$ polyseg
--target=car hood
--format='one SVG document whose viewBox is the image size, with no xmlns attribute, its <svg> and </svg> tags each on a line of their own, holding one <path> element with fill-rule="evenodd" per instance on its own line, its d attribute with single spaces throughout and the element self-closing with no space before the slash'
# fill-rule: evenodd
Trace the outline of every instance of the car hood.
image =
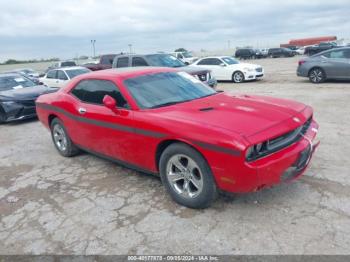
<svg viewBox="0 0 350 262">
<path fill-rule="evenodd" d="M 9 90 L 0 92 L 0 100 L 26 100 L 35 99 L 39 96 L 43 94 L 50 93 L 57 91 L 57 89 L 55 88 L 50 88 L 46 86 L 42 85 L 38 85 L 38 86 L 29 87 L 16 89 Z"/>
<path fill-rule="evenodd" d="M 275 125 L 292 118 L 306 108 L 306 105 L 298 102 L 282 99 L 261 96 L 233 95 L 223 93 L 215 95 L 159 109 L 158 116 L 177 121 L 196 123 L 201 127 L 205 127 L 209 126 L 230 131 L 241 135 L 247 137 L 254 135 Z"/>
</svg>

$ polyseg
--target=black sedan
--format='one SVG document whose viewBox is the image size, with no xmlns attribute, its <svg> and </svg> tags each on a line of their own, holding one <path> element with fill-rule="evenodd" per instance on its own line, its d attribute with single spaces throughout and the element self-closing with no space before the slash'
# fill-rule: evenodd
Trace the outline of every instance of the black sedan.
<svg viewBox="0 0 350 262">
<path fill-rule="evenodd" d="M 38 85 L 36 84 L 28 78 L 20 74 L 10 73 L 6 73 L 4 74 L 0 74 L 0 123 L 24 119 L 29 118 L 36 117 L 35 101 L 40 95 L 57 91 L 57 89 L 48 87 L 43 85 Z"/>
</svg>

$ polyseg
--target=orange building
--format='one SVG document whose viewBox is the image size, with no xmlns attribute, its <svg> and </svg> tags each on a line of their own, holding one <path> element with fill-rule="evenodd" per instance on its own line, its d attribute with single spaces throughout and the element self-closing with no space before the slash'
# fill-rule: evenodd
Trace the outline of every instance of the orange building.
<svg viewBox="0 0 350 262">
<path fill-rule="evenodd" d="M 318 37 L 299 39 L 294 39 L 290 40 L 288 44 L 283 44 L 279 45 L 282 47 L 295 46 L 300 46 L 313 45 L 318 44 L 322 42 L 327 42 L 336 41 L 338 37 L 334 36 L 326 36 L 324 37 Z"/>
</svg>

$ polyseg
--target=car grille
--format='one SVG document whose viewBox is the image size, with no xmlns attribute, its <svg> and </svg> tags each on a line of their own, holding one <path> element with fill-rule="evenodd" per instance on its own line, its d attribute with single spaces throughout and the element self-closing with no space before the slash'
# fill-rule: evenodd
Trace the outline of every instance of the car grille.
<svg viewBox="0 0 350 262">
<path fill-rule="evenodd" d="M 22 101 L 17 101 L 18 103 L 24 106 L 29 107 L 34 107 L 35 105 L 35 100 L 20 100 Z"/>
<path fill-rule="evenodd" d="M 263 148 L 259 153 L 255 154 L 254 154 L 247 159 L 248 161 L 252 161 L 260 158 L 280 150 L 287 147 L 300 140 L 306 133 L 310 126 L 312 121 L 312 117 L 310 117 L 303 125 L 289 132 L 275 138 L 268 140 L 263 143 Z"/>
<path fill-rule="evenodd" d="M 262 72 L 263 70 L 263 68 L 262 67 L 258 67 L 257 69 L 256 67 L 256 72 Z"/>
</svg>

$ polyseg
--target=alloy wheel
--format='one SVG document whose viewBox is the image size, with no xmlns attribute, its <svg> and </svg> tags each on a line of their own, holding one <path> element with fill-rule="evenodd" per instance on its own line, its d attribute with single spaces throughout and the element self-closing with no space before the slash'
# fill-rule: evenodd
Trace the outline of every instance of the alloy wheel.
<svg viewBox="0 0 350 262">
<path fill-rule="evenodd" d="M 236 72 L 235 74 L 234 72 L 233 78 L 234 82 L 239 83 L 243 82 L 244 78 L 244 75 L 240 72 Z"/>
<path fill-rule="evenodd" d="M 60 151 L 65 151 L 67 148 L 68 143 L 67 139 L 66 134 L 62 126 L 58 124 L 56 124 L 53 129 L 53 135 L 54 141 L 57 147 Z"/>
<path fill-rule="evenodd" d="M 320 69 L 313 69 L 310 73 L 309 78 L 310 76 L 310 80 L 314 83 L 318 83 L 322 82 L 324 78 L 323 71 Z"/>
<path fill-rule="evenodd" d="M 181 154 L 176 154 L 169 159 L 166 168 L 166 172 L 167 178 L 171 186 L 175 191 L 178 194 L 185 198 L 190 199 L 194 198 L 202 192 L 203 188 L 203 178 L 202 173 L 199 167 L 195 161 L 191 158 L 185 155 Z"/>
</svg>

